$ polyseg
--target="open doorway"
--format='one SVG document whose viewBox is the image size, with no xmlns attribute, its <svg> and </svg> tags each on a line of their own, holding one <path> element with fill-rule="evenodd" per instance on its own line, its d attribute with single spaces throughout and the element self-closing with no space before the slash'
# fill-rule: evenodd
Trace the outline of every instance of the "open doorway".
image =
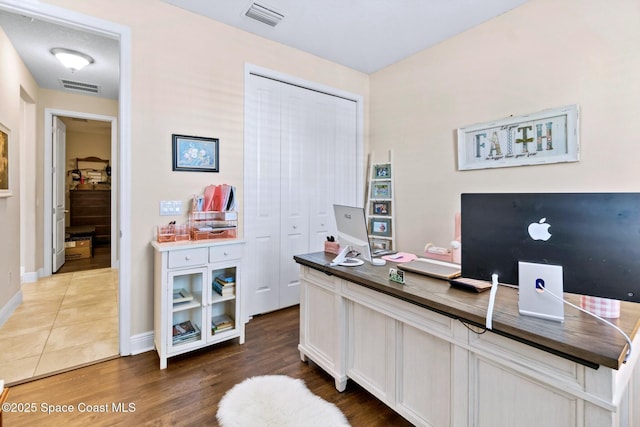
<svg viewBox="0 0 640 427">
<path fill-rule="evenodd" d="M 111 137 L 118 139 L 111 146 L 113 164 L 119 167 L 112 167 L 112 181 L 116 180 L 117 195 L 112 196 L 111 212 L 112 221 L 117 218 L 116 226 L 112 227 L 112 235 L 110 261 L 118 270 L 108 269 L 116 289 L 109 289 L 115 301 L 117 325 L 114 350 L 110 354 L 131 355 L 130 328 L 130 303 L 128 298 L 118 298 L 117 295 L 128 295 L 130 291 L 130 241 L 129 228 L 130 220 L 129 191 L 130 173 L 129 158 L 131 101 L 130 96 L 130 80 L 131 34 L 127 27 L 46 4 L 25 3 L 17 0 L 0 0 L 0 11 L 18 15 L 31 24 L 41 20 L 60 25 L 61 29 L 76 29 L 84 32 L 97 34 L 117 41 L 118 48 L 119 80 L 116 90 L 118 94 L 117 121 L 112 117 L 88 117 L 93 119 L 111 122 Z M 81 114 L 45 110 L 45 126 L 30 119 L 34 132 L 20 132 L 36 139 L 37 134 L 44 133 L 44 144 L 40 141 L 33 146 L 39 151 L 28 159 L 40 159 L 39 163 L 30 164 L 23 172 L 29 179 L 33 177 L 34 185 L 22 187 L 20 197 L 40 208 L 31 210 L 35 212 L 33 221 L 35 225 L 28 229 L 34 231 L 33 242 L 25 252 L 25 258 L 29 258 L 24 276 L 33 279 L 23 283 L 22 292 L 27 302 L 25 287 L 36 287 L 38 293 L 44 295 L 46 303 L 60 306 L 59 280 L 61 276 L 51 274 L 51 239 L 50 192 L 44 191 L 51 186 L 51 178 L 45 173 L 41 180 L 42 163 L 51 165 L 51 137 L 46 130 L 53 114 L 73 117 Z M 33 331 L 35 335 L 27 337 L 23 331 L 9 337 L 7 342 L 3 337 L 2 348 L 11 349 L 12 356 L 19 351 L 19 345 L 37 347 L 36 339 L 43 345 L 55 328 L 44 327 L 43 317 L 62 319 L 61 313 L 49 314 L 27 313 L 27 321 L 18 321 L 14 323 L 47 330 L 45 332 Z M 85 298 L 88 288 L 98 292 L 106 291 L 104 284 L 94 276 L 78 284 L 75 289 L 67 285 L 64 295 L 81 299 Z M 53 348 L 58 360 L 65 360 L 71 366 L 82 366 L 83 360 L 74 360 L 74 356 L 91 356 L 94 361 L 105 356 L 87 354 L 85 343 L 78 342 L 77 347 L 63 354 L 61 348 Z M 44 369 L 33 370 L 33 366 L 25 366 L 34 359 L 44 363 L 44 357 L 39 355 L 22 358 L 25 363 L 0 363 L 0 367 L 10 365 L 15 369 L 22 368 L 33 377 L 44 373 Z M 87 335 L 97 336 L 84 325 L 76 330 L 69 329 L 71 325 L 65 325 L 67 334 L 60 342 L 68 343 L 68 337 L 80 338 Z M 94 307 L 90 314 L 90 320 L 105 324 L 98 319 L 99 307 Z M 42 105 L 58 105 L 68 107 L 70 103 L 58 103 L 42 102 Z M 48 365 L 46 372 L 56 372 L 58 368 Z M 39 283 L 39 279 L 50 279 L 52 283 Z M 5 375 L 0 375 L 10 384 L 11 379 Z M 34 31 L 27 31 L 21 35 L 33 35 Z M 33 119 L 38 115 L 34 113 L 27 115 Z M 117 197 L 117 203 L 113 203 L 113 197 Z M 29 39 L 29 46 L 35 44 Z"/>
<path fill-rule="evenodd" d="M 64 201 L 65 210 L 64 263 L 55 273 L 59 274 L 112 267 L 111 244 L 114 239 L 111 232 L 115 229 L 115 218 L 112 214 L 112 181 L 111 177 L 113 168 L 111 121 L 96 120 L 84 117 L 58 116 L 65 127 L 65 157 L 64 184 L 65 188 Z"/>
</svg>

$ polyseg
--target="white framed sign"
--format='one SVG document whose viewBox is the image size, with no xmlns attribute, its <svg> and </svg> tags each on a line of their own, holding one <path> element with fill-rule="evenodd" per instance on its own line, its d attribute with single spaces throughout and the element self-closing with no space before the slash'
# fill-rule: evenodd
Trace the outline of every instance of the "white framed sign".
<svg viewBox="0 0 640 427">
<path fill-rule="evenodd" d="M 577 105 L 559 108 L 546 110 L 531 114 L 463 127 L 458 129 L 458 170 L 468 170 L 543 164 L 579 161 L 579 144 L 578 125 L 579 113 Z"/>
</svg>

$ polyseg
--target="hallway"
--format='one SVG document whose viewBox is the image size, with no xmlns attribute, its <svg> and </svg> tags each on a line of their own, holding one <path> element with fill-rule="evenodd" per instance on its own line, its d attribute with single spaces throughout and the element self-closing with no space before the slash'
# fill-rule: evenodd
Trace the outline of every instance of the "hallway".
<svg viewBox="0 0 640 427">
<path fill-rule="evenodd" d="M 23 302 L 0 329 L 0 379 L 4 379 L 6 384 L 16 383 L 119 356 L 118 331 L 118 270 L 105 268 L 52 275 L 33 283 L 22 284 Z"/>
</svg>

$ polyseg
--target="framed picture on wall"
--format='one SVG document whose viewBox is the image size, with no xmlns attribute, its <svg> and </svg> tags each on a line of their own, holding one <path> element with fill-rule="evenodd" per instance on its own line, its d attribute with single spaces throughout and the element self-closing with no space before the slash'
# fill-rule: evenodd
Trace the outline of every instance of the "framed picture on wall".
<svg viewBox="0 0 640 427">
<path fill-rule="evenodd" d="M 544 164 L 579 161 L 578 105 L 546 110 L 521 116 L 512 116 L 504 119 L 458 128 L 458 170 L 468 170 Z"/>
<path fill-rule="evenodd" d="M 12 196 L 10 184 L 10 170 L 11 166 L 10 161 L 10 130 L 0 122 L 0 197 L 7 197 Z"/>
<path fill-rule="evenodd" d="M 173 154 L 173 171 L 219 172 L 219 140 L 216 138 L 209 138 L 172 134 Z"/>
</svg>

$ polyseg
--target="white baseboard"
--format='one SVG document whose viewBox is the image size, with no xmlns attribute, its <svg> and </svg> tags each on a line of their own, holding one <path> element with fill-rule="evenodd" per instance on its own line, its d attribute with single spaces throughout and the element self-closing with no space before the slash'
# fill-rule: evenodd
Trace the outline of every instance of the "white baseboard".
<svg viewBox="0 0 640 427">
<path fill-rule="evenodd" d="M 30 283 L 37 282 L 39 278 L 38 272 L 23 272 L 21 275 L 21 283 Z"/>
<path fill-rule="evenodd" d="M 144 333 L 135 335 L 130 337 L 130 343 L 131 355 L 135 355 L 143 353 L 148 351 L 152 351 L 155 349 L 154 342 L 154 331 Z"/>
<path fill-rule="evenodd" d="M 0 326 L 2 326 L 9 318 L 13 313 L 18 306 L 22 303 L 23 299 L 23 294 L 21 289 L 0 309 Z"/>
</svg>

